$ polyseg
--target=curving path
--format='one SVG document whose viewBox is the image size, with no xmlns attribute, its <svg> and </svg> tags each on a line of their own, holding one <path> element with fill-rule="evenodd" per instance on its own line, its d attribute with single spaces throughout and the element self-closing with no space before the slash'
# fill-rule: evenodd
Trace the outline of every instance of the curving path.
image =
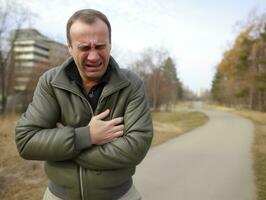
<svg viewBox="0 0 266 200">
<path fill-rule="evenodd" d="M 207 124 L 177 138 L 151 149 L 145 159 L 137 168 L 136 174 L 134 177 L 134 183 L 141 194 L 144 200 L 256 200 L 256 194 L 252 164 L 251 146 L 253 141 L 253 134 L 254 128 L 251 121 L 229 113 L 204 110 L 200 108 L 200 104 L 196 104 L 196 109 L 208 115 L 210 120 Z"/>
</svg>

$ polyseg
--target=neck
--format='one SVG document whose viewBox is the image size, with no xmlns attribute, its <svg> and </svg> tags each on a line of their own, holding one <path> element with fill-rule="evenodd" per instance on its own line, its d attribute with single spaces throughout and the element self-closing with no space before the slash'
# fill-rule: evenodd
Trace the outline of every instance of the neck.
<svg viewBox="0 0 266 200">
<path fill-rule="evenodd" d="M 94 86 L 99 82 L 97 80 L 93 81 L 95 80 L 91 80 L 89 81 L 81 81 L 83 82 L 83 86 L 87 93 L 88 92 L 92 89 L 93 85 Z"/>
</svg>

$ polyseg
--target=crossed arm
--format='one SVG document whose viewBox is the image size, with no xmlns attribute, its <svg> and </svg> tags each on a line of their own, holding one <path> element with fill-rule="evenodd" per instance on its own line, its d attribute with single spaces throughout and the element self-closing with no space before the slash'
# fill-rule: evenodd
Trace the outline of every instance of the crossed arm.
<svg viewBox="0 0 266 200">
<path fill-rule="evenodd" d="M 33 102 L 27 111 L 18 123 L 16 129 L 16 140 L 19 151 L 22 157 L 29 159 L 56 161 L 72 160 L 78 164 L 86 168 L 97 169 L 108 169 L 121 168 L 127 166 L 132 166 L 138 164 L 144 157 L 150 145 L 152 137 L 152 125 L 148 110 L 148 106 L 145 100 L 145 96 L 142 91 L 137 91 L 135 96 L 129 104 L 127 108 L 124 118 L 120 117 L 107 121 L 102 120 L 109 115 L 109 109 L 98 115 L 93 117 L 89 123 L 91 143 L 95 145 L 91 147 L 81 151 L 76 150 L 74 145 L 75 129 L 69 126 L 64 127 L 63 124 L 57 123 L 57 127 L 52 127 L 51 124 L 55 124 L 59 116 L 55 115 L 51 116 L 49 113 L 59 113 L 57 103 L 54 96 L 47 86 L 44 81 L 40 81 L 35 92 Z M 139 113 L 137 116 L 136 111 Z"/>
<path fill-rule="evenodd" d="M 108 109 L 98 115 L 93 117 L 88 125 L 88 126 L 90 130 L 88 134 L 90 133 L 91 143 L 91 144 L 98 145 L 102 145 L 113 141 L 114 139 L 119 137 L 123 135 L 123 133 L 124 125 L 122 124 L 123 120 L 123 117 L 114 118 L 114 119 L 108 121 L 104 121 L 104 117 L 105 118 L 109 115 L 110 111 L 109 109 Z M 65 127 L 62 123 L 58 122 L 59 123 L 56 123 L 57 128 L 63 128 Z"/>
</svg>

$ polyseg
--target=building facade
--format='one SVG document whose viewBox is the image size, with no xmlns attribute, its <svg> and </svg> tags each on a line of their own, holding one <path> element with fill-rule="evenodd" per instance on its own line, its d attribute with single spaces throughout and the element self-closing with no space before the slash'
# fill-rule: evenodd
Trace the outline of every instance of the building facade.
<svg viewBox="0 0 266 200">
<path fill-rule="evenodd" d="M 61 63 L 69 56 L 67 46 L 61 43 L 54 41 L 43 35 L 34 29 L 18 29 L 16 40 L 14 41 L 13 56 L 14 61 L 15 65 L 15 78 L 14 91 L 25 91 L 31 81 L 33 76 L 37 76 L 44 71 Z"/>
<path fill-rule="evenodd" d="M 14 109 L 14 104 L 17 110 L 24 110 L 27 105 L 31 101 L 33 92 L 36 86 L 39 76 L 44 72 L 50 68 L 54 67 L 60 64 L 69 57 L 68 49 L 66 45 L 56 41 L 52 40 L 47 37 L 43 35 L 38 31 L 34 29 L 20 29 L 15 32 L 15 39 L 13 45 L 12 55 L 10 60 L 11 69 L 13 69 L 12 78 L 12 88 L 9 95 L 8 100 L 8 107 L 13 107 L 10 109 Z"/>
</svg>

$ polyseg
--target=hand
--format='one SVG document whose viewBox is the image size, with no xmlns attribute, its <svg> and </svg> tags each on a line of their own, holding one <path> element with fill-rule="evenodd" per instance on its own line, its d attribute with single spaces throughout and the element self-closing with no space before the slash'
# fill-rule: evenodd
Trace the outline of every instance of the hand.
<svg viewBox="0 0 266 200">
<path fill-rule="evenodd" d="M 107 110 L 93 117 L 92 118 L 88 126 L 89 126 L 90 130 L 91 143 L 100 145 L 105 144 L 111 142 L 115 139 L 122 136 L 123 134 L 124 125 L 120 123 L 124 122 L 122 117 L 115 118 L 111 120 L 107 121 L 103 121 L 103 119 L 109 115 L 110 111 L 108 108 Z M 64 128 L 63 124 L 57 121 L 56 126 L 58 128 Z"/>
<path fill-rule="evenodd" d="M 89 124 L 90 129 L 91 143 L 100 145 L 105 144 L 111 142 L 115 139 L 122 136 L 123 134 L 124 125 L 120 123 L 124 122 L 122 117 L 115 118 L 111 120 L 107 121 L 103 121 L 103 119 L 107 117 L 109 115 L 110 111 L 108 108 L 107 110 L 93 117 L 92 118 Z"/>
</svg>

